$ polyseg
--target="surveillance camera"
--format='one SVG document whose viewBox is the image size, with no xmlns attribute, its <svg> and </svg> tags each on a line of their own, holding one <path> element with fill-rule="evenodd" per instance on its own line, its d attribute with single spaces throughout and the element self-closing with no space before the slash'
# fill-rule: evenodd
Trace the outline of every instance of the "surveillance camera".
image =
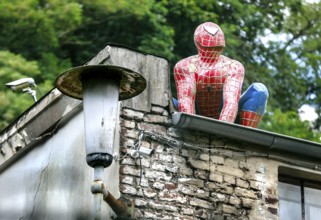
<svg viewBox="0 0 321 220">
<path fill-rule="evenodd" d="M 35 81 L 31 78 L 23 78 L 18 80 L 5 84 L 7 85 L 5 86 L 8 86 L 11 90 L 19 92 L 24 90 L 25 88 L 32 87 L 36 87 Z"/>
</svg>

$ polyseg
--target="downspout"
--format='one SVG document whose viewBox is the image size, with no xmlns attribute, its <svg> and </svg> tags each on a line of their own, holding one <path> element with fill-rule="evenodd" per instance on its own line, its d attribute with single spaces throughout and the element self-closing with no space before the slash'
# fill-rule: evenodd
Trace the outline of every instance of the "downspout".
<svg viewBox="0 0 321 220">
<path fill-rule="evenodd" d="M 103 173 L 99 171 L 104 170 L 102 166 L 101 169 L 102 170 L 95 168 L 95 174 L 94 181 L 91 187 L 91 191 L 94 195 L 94 207 L 95 211 L 94 213 L 95 219 L 100 219 L 100 214 L 101 216 L 100 209 L 100 201 L 102 201 L 102 199 L 108 204 L 118 217 L 130 217 L 129 213 L 128 208 L 122 200 L 118 199 L 117 199 L 108 191 L 105 183 L 103 182 L 101 173 Z"/>
</svg>

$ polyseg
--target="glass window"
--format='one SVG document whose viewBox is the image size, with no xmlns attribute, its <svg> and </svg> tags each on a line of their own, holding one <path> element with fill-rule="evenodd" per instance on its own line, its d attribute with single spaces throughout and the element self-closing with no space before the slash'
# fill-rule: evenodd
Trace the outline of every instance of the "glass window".
<svg viewBox="0 0 321 220">
<path fill-rule="evenodd" d="M 321 192 L 320 190 L 306 187 L 304 188 L 305 204 L 305 211 L 306 219 L 311 220 L 320 220 L 321 216 Z"/>
<path fill-rule="evenodd" d="M 278 193 L 279 191 L 279 214 L 280 220 L 319 220 L 321 215 L 321 183 L 300 178 L 295 178 L 287 176 L 281 175 L 279 177 Z"/>
<path fill-rule="evenodd" d="M 279 211 L 280 219 L 285 220 L 301 220 L 301 191 L 300 186 L 290 184 L 281 182 L 279 184 Z"/>
</svg>

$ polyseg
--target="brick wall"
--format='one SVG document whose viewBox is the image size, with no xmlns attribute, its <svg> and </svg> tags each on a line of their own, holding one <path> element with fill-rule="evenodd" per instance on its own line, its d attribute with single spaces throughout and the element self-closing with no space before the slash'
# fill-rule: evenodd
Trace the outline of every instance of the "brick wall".
<svg viewBox="0 0 321 220">
<path fill-rule="evenodd" d="M 166 107 L 152 106 L 151 112 L 142 112 L 127 108 L 122 108 L 121 119 L 121 127 L 120 184 L 120 190 L 122 197 L 130 207 L 133 217 L 139 219 L 236 219 L 278 219 L 277 178 L 277 171 L 279 162 L 268 159 L 264 153 L 251 153 L 243 143 L 239 143 L 195 131 L 179 130 L 171 127 L 170 117 Z M 142 156 L 135 158 L 131 156 L 131 152 L 140 146 L 154 150 L 150 156 Z"/>
<path fill-rule="evenodd" d="M 278 173 L 278 166 L 284 162 L 270 159 L 269 153 L 261 150 L 256 145 L 254 152 L 249 144 L 236 142 L 234 140 L 224 139 L 195 131 L 179 130 L 172 127 L 171 118 L 168 107 L 171 97 L 170 82 L 170 64 L 163 58 L 141 53 L 125 48 L 108 45 L 87 64 L 95 64 L 99 63 L 119 66 L 131 69 L 140 73 L 146 78 L 147 86 L 142 94 L 130 100 L 122 101 L 120 141 L 121 154 L 119 155 L 120 169 L 120 190 L 122 197 L 130 207 L 134 219 L 257 219 L 278 219 L 277 181 Z M 131 157 L 132 152 L 140 146 L 154 150 L 150 156 Z"/>
</svg>

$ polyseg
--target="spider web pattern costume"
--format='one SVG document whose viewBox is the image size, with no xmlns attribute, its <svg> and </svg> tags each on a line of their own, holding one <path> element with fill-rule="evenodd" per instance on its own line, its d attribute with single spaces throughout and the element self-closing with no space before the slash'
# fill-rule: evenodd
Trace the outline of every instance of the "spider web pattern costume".
<svg viewBox="0 0 321 220">
<path fill-rule="evenodd" d="M 239 62 L 222 55 L 225 44 L 224 33 L 218 25 L 211 22 L 207 22 L 197 27 L 194 34 L 194 41 L 198 51 L 197 55 L 191 56 L 180 61 L 174 66 L 174 75 L 177 89 L 178 99 L 178 110 L 185 113 L 196 114 L 196 110 L 195 106 L 197 106 L 197 113 L 204 116 L 232 123 L 235 122 L 246 126 L 257 127 L 265 110 L 268 94 L 266 87 L 260 83 L 254 83 L 249 88 L 241 97 L 241 91 L 245 73 L 243 65 Z"/>
</svg>

